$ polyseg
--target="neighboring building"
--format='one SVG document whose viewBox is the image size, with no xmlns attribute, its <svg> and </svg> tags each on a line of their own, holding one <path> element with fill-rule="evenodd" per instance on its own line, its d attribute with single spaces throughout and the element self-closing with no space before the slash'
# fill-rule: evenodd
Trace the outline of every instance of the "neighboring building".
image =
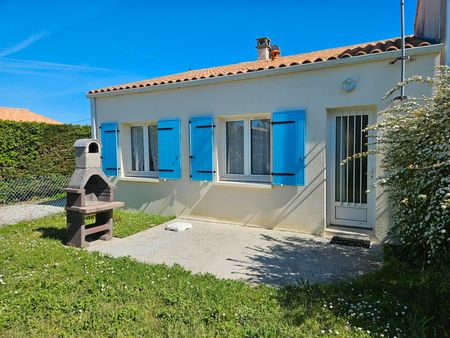
<svg viewBox="0 0 450 338">
<path fill-rule="evenodd" d="M 0 107 L 0 120 L 20 121 L 23 122 L 40 122 L 50 124 L 62 124 L 61 122 L 51 119 L 33 112 L 28 109 L 20 108 Z"/>
<path fill-rule="evenodd" d="M 99 131 L 103 149 L 103 169 L 108 175 L 117 176 L 117 199 L 125 201 L 127 207 L 158 213 L 225 221 L 318 234 L 341 225 L 355 230 L 364 229 L 379 238 L 384 236 L 389 214 L 385 192 L 372 186 L 380 163 L 374 155 L 339 165 L 347 156 L 367 149 L 363 128 L 377 119 L 377 112 L 391 103 L 382 99 L 383 95 L 400 81 L 400 61 L 394 62 L 400 55 L 401 40 L 397 38 L 295 55 L 279 57 L 279 48 L 270 45 L 269 38 L 257 39 L 258 60 L 225 66 L 199 70 L 90 91 L 93 135 Z M 440 63 L 442 44 L 408 36 L 406 40 L 407 56 L 407 75 L 433 76 L 435 67 Z M 407 94 L 413 96 L 430 95 L 432 88 L 422 85 L 408 86 Z"/>
<path fill-rule="evenodd" d="M 426 39 L 428 41 L 443 43 L 444 48 L 443 49 L 441 62 L 446 65 L 450 65 L 450 20 L 449 22 L 450 14 L 450 0 L 418 0 L 415 22 L 414 35 L 420 38 Z"/>
</svg>

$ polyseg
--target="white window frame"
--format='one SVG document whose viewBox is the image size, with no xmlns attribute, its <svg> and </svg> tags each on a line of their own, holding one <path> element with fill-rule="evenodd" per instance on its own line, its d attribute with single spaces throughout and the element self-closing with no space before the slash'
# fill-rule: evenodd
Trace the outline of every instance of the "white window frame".
<svg viewBox="0 0 450 338">
<path fill-rule="evenodd" d="M 272 121 L 270 113 L 265 113 L 263 114 L 256 114 L 248 115 L 248 114 L 236 116 L 222 117 L 220 121 L 221 129 L 221 145 L 220 168 L 219 166 L 220 174 L 220 180 L 225 181 L 263 182 L 266 183 L 271 183 L 271 175 L 251 175 L 251 121 L 254 120 L 266 119 L 270 122 Z M 226 122 L 230 122 L 233 121 L 244 121 L 244 174 L 227 174 L 226 171 L 227 164 L 226 147 Z M 272 127 L 270 123 L 270 140 L 269 149 L 270 155 L 269 172 L 272 172 L 272 158 L 273 154 L 272 147 Z"/>
<path fill-rule="evenodd" d="M 159 171 L 150 171 L 149 168 L 150 164 L 149 157 L 149 141 L 148 126 L 157 126 L 157 122 L 150 122 L 148 123 L 132 123 L 127 126 L 129 131 L 128 150 L 129 148 L 128 155 L 128 163 L 127 167 L 126 176 L 131 177 L 146 177 L 159 178 Z M 143 127 L 144 157 L 144 171 L 132 170 L 132 146 L 131 127 Z"/>
</svg>

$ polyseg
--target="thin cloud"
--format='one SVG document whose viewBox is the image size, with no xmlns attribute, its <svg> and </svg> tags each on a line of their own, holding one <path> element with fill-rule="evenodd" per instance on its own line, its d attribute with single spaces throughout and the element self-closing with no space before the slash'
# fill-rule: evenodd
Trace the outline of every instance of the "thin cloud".
<svg viewBox="0 0 450 338">
<path fill-rule="evenodd" d="M 105 68 L 82 65 L 48 62 L 33 60 L 29 60 L 6 58 L 0 58 L 0 73 L 19 74 L 37 75 L 46 76 L 53 76 L 64 75 L 70 73 L 87 73 L 110 72 L 120 73 L 120 71 Z"/>
<path fill-rule="evenodd" d="M 4 57 L 13 54 L 26 48 L 37 41 L 38 41 L 50 34 L 48 33 L 50 32 L 39 32 L 30 36 L 24 40 L 16 44 L 15 45 L 0 51 L 0 57 Z"/>
</svg>

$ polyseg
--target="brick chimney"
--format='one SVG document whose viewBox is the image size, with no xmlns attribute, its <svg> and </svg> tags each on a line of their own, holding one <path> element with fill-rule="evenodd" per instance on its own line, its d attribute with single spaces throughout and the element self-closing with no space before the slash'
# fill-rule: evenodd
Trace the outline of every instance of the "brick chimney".
<svg viewBox="0 0 450 338">
<path fill-rule="evenodd" d="M 271 60 L 274 60 L 279 58 L 280 56 L 280 48 L 276 45 L 272 45 L 270 49 L 270 56 Z"/>
<path fill-rule="evenodd" d="M 261 38 L 257 38 L 256 41 L 257 42 L 256 46 L 258 54 L 258 56 L 257 60 L 270 60 L 271 56 L 270 55 L 271 46 L 271 42 L 269 38 L 267 37 L 263 37 Z"/>
</svg>

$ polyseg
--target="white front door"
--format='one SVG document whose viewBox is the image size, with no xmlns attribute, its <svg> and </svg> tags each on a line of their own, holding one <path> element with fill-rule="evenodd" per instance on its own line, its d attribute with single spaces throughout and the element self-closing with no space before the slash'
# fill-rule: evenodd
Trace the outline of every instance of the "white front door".
<svg viewBox="0 0 450 338">
<path fill-rule="evenodd" d="M 350 110 L 335 112 L 329 116 L 329 139 L 327 152 L 328 156 L 327 174 L 328 184 L 327 194 L 328 212 L 331 225 L 347 226 L 373 229 L 374 223 L 374 193 L 371 186 L 374 175 L 374 164 L 373 156 L 353 159 L 342 165 L 342 160 L 368 150 L 368 142 L 367 133 L 362 131 L 372 122 L 372 111 L 366 110 Z"/>
</svg>

